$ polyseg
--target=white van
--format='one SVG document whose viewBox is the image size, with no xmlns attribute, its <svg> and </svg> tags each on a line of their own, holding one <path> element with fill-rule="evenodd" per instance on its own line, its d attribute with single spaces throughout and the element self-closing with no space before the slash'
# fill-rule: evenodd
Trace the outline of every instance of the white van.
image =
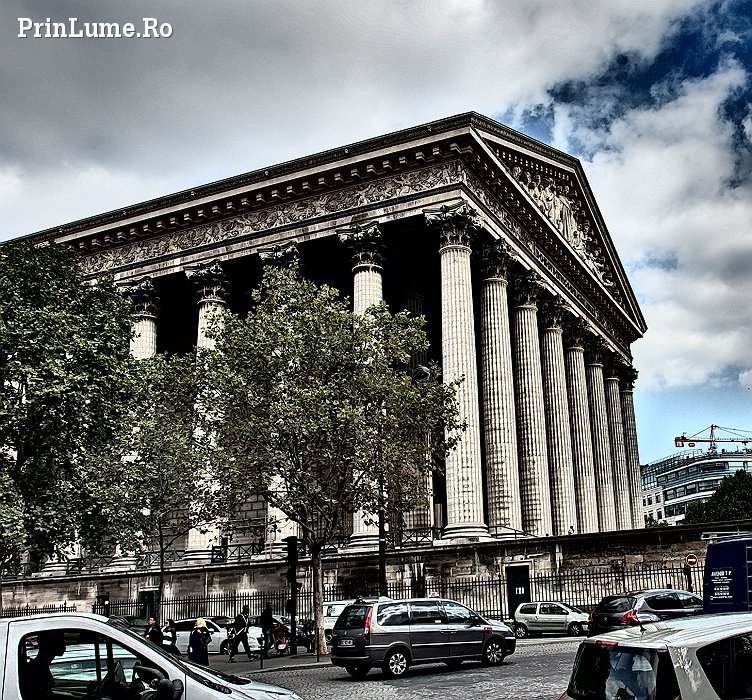
<svg viewBox="0 0 752 700">
<path fill-rule="evenodd" d="M 118 623 L 96 614 L 55 613 L 0 619 L 0 697 L 4 700 L 35 700 L 49 695 L 52 686 L 53 697 L 95 697 L 103 699 L 137 697 L 141 700 L 226 700 L 228 695 L 249 700 L 300 700 L 299 696 L 286 689 L 216 672 L 212 669 L 181 660 Z M 43 664 L 40 654 L 46 649 Z"/>
</svg>

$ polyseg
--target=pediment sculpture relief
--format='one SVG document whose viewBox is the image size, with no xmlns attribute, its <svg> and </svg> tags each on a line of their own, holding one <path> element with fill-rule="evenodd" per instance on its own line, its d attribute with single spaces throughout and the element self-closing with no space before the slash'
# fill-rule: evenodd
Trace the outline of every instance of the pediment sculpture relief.
<svg viewBox="0 0 752 700">
<path fill-rule="evenodd" d="M 512 175 L 522 186 L 532 200 L 606 287 L 614 288 L 615 285 L 604 254 L 590 228 L 590 222 L 573 187 L 557 182 L 555 178 L 524 170 L 516 165 L 512 170 Z"/>
</svg>

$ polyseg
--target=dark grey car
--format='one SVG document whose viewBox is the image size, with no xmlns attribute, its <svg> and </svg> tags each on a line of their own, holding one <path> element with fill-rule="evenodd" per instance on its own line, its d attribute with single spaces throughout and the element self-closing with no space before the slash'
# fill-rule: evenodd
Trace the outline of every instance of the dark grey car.
<svg viewBox="0 0 752 700">
<path fill-rule="evenodd" d="M 663 620 L 694 615 L 703 613 L 703 603 L 699 597 L 690 592 L 672 589 L 652 589 L 624 594 L 608 596 L 602 599 L 592 612 L 587 630 L 590 636 L 617 629 Z"/>
<path fill-rule="evenodd" d="M 355 602 L 344 609 L 334 626 L 331 650 L 331 660 L 335 665 L 343 667 L 354 677 L 362 677 L 373 667 L 380 667 L 388 677 L 402 676 L 412 664 L 443 662 L 458 667 L 464 660 L 479 660 L 488 665 L 500 665 L 508 654 L 515 653 L 516 639 L 511 629 L 501 622 L 484 618 L 474 611 L 455 601 L 433 598 L 404 600 L 380 600 L 376 602 Z"/>
</svg>

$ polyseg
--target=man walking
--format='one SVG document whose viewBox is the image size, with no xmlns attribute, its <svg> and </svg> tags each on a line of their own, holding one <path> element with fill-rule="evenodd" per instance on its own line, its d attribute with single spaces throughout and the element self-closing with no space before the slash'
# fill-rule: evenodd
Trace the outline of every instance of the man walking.
<svg viewBox="0 0 752 700">
<path fill-rule="evenodd" d="M 260 617 L 264 643 L 263 653 L 265 657 L 268 656 L 268 650 L 274 646 L 274 631 L 275 623 L 272 606 L 271 602 L 267 602 L 266 606 Z"/>
<path fill-rule="evenodd" d="M 248 640 L 248 627 L 250 619 L 249 614 L 249 605 L 244 605 L 241 612 L 237 614 L 234 623 L 234 627 L 235 633 L 230 645 L 229 652 L 229 662 L 236 662 L 234 657 L 238 650 L 241 643 L 242 643 L 249 661 L 252 659 Z"/>
</svg>

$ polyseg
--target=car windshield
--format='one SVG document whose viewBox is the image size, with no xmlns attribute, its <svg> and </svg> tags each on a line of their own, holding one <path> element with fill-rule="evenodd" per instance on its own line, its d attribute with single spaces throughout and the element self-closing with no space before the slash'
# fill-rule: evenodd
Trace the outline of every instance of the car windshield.
<svg viewBox="0 0 752 700">
<path fill-rule="evenodd" d="M 618 613 L 625 612 L 635 607 L 636 600 L 634 597 L 628 596 L 611 596 L 603 599 L 596 607 L 594 612 L 601 613 Z"/>
<path fill-rule="evenodd" d="M 611 645 L 583 643 L 579 649 L 574 668 L 567 692 L 570 697 L 576 700 L 674 700 L 679 694 L 677 679 L 668 652 L 651 649 L 634 648 Z"/>
<path fill-rule="evenodd" d="M 350 605 L 340 615 L 334 625 L 334 630 L 349 629 L 356 629 L 364 627 L 367 613 L 371 605 Z"/>
</svg>

